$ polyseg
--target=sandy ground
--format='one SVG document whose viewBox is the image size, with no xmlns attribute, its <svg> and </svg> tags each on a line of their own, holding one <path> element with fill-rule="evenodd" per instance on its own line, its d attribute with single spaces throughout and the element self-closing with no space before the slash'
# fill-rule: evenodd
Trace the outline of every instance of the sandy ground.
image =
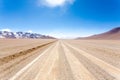
<svg viewBox="0 0 120 80">
<path fill-rule="evenodd" d="M 37 39 L 16 39 L 18 40 L 14 39 L 0 39 L 0 58 L 10 55 L 15 53 L 29 49 L 43 44 L 46 43 L 53 41 L 54 40 L 43 39 L 45 40 Z"/>
<path fill-rule="evenodd" d="M 1 47 L 3 46 L 5 50 L 6 46 L 9 44 L 15 44 L 14 46 L 12 45 L 12 47 L 14 47 L 19 44 L 21 49 L 21 45 L 22 45 L 30 48 L 25 48 L 23 49 L 23 53 L 18 53 L 19 51 L 19 49 L 17 53 L 6 53 L 4 57 L 3 56 L 5 54 L 2 54 L 2 57 L 0 59 L 0 80 L 120 80 L 120 41 L 114 40 L 60 40 L 56 41 L 52 40 L 45 40 L 45 42 L 41 40 L 36 41 L 34 42 L 34 39 L 31 44 L 27 39 L 25 44 L 23 44 L 25 41 L 21 42 L 21 39 L 20 42 L 18 41 L 11 43 L 5 43 L 3 40 L 3 42 L 0 46 L 1 46 L 0 50 L 4 49 Z M 30 45 L 29 44 L 35 45 L 32 47 L 29 47 Z M 15 55 L 15 54 L 19 54 L 20 55 Z M 12 57 L 13 58 L 8 58 L 8 57 Z M 40 43 L 39 45 L 36 43 Z M 9 59 L 8 61 L 5 59 Z M 8 50 L 7 50 L 8 52 L 10 51 Z M 5 51 L 0 51 L 3 52 Z M 13 56 L 8 56 L 11 55 Z"/>
</svg>

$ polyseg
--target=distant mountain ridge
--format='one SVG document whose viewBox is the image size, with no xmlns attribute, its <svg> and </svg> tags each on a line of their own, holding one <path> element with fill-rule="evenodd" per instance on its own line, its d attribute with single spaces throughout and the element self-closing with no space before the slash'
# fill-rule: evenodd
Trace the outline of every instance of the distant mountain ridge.
<svg viewBox="0 0 120 80">
<path fill-rule="evenodd" d="M 4 31 L 0 31 L 0 38 L 7 38 L 20 39 L 56 39 L 54 37 L 43 35 L 35 33 L 23 32 L 16 32 Z"/>
<path fill-rule="evenodd" d="M 77 39 L 119 39 L 120 39 L 120 27 L 117 27 L 109 31 L 99 34 L 87 37 L 83 37 L 83 38 L 82 37 Z"/>
</svg>

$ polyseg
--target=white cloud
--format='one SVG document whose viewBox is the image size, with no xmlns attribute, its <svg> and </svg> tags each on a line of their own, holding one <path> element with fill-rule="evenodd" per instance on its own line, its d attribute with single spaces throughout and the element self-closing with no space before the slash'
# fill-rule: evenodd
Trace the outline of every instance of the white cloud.
<svg viewBox="0 0 120 80">
<path fill-rule="evenodd" d="M 61 7 L 67 4 L 73 4 L 75 0 L 39 0 L 38 4 L 39 4 L 40 7 L 41 5 L 44 6 L 53 8 L 56 7 Z"/>
<path fill-rule="evenodd" d="M 11 32 L 11 29 L 5 28 L 7 29 L 1 29 L 1 31 L 6 31 Z"/>
<path fill-rule="evenodd" d="M 28 30 L 27 32 L 32 33 L 33 31 L 32 30 Z"/>
</svg>

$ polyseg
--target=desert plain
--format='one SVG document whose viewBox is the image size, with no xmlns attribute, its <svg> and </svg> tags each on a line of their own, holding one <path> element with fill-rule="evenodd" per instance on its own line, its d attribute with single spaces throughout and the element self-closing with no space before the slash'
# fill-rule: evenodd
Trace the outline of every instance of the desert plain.
<svg viewBox="0 0 120 80">
<path fill-rule="evenodd" d="M 66 40 L 46 39 L 0 39 L 0 80 L 120 80 L 120 40 Z"/>
</svg>

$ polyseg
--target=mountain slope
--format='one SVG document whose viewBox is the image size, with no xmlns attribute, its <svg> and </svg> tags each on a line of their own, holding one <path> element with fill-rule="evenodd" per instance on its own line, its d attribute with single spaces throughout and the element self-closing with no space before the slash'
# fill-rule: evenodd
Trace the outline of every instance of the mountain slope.
<svg viewBox="0 0 120 80">
<path fill-rule="evenodd" d="M 80 39 L 120 39 L 120 27 L 116 27 L 118 28 L 115 28 L 111 30 L 104 33 L 99 34 L 87 37 L 81 38 L 77 38 Z"/>
<path fill-rule="evenodd" d="M 23 32 L 14 32 L 4 31 L 0 31 L 0 38 L 12 38 L 17 39 L 15 38 L 20 39 L 30 39 L 28 38 L 33 39 L 55 39 L 53 37 L 39 34 L 35 33 Z"/>
</svg>

